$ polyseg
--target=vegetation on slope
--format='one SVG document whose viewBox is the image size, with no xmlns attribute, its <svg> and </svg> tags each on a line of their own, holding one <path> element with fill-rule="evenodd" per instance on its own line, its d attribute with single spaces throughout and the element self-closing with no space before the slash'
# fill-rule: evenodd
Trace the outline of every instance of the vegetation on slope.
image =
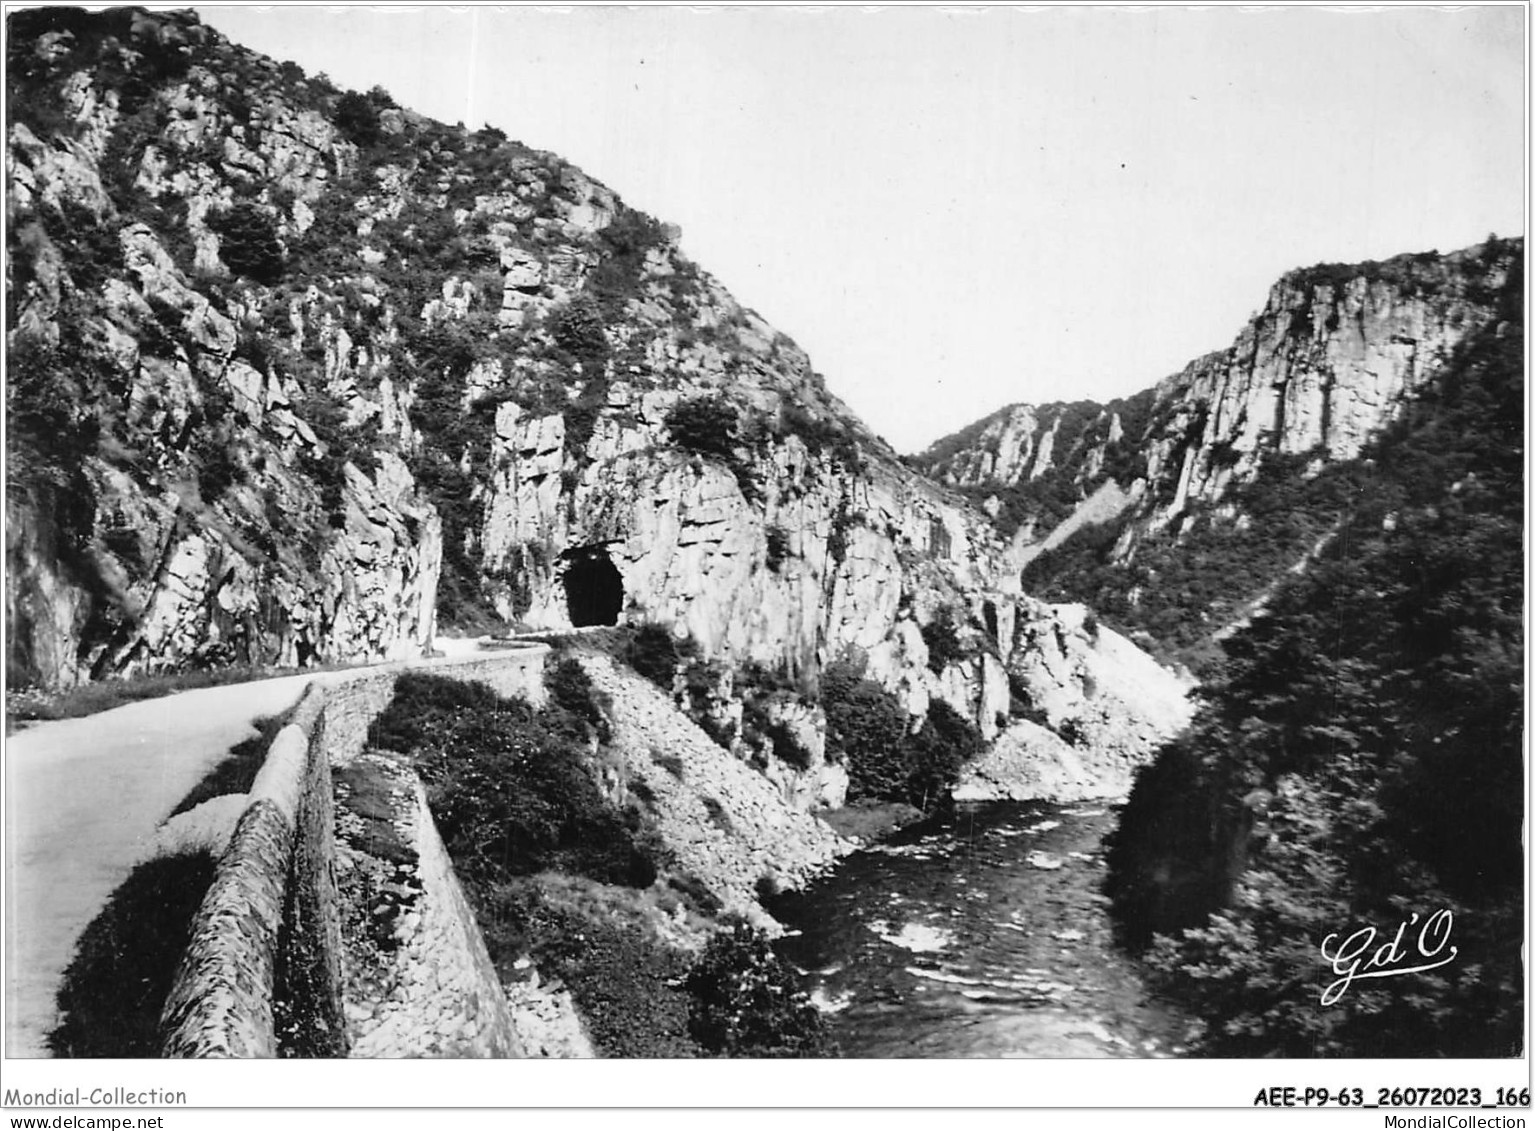
<svg viewBox="0 0 1535 1131">
<path fill-rule="evenodd" d="M 920 727 L 913 730 L 913 719 L 890 692 L 865 676 L 865 664 L 860 657 L 832 662 L 822 674 L 820 685 L 821 702 L 827 714 L 828 747 L 840 752 L 849 766 L 849 801 L 872 800 L 902 802 L 927 810 L 948 799 L 963 763 L 979 755 L 984 743 L 977 728 L 946 703 L 934 697 Z"/>
<path fill-rule="evenodd" d="M 495 416 L 499 406 L 512 401 L 533 414 L 560 413 L 564 418 L 566 451 L 580 458 L 608 392 L 607 371 L 615 359 L 608 329 L 635 294 L 645 254 L 665 241 L 658 222 L 624 207 L 594 241 L 600 259 L 584 288 L 550 310 L 547 317 L 531 316 L 515 327 L 501 323 L 502 285 L 494 215 L 477 207 L 479 201 L 513 194 L 529 202 L 528 233 L 517 235 L 531 256 L 542 253 L 539 223 L 549 224 L 574 203 L 575 171 L 555 156 L 536 152 L 490 128 L 471 134 L 399 111 L 384 90 L 341 96 L 350 113 L 339 120 L 359 148 L 355 168 L 332 184 L 315 206 L 315 221 L 293 247 L 294 272 L 307 283 L 321 283 L 325 313 L 338 320 L 353 342 L 397 359 L 396 364 L 357 374 L 366 393 L 401 363 L 415 372 L 416 400 L 410 416 L 425 442 L 402 447 L 407 464 L 442 517 L 444 557 L 437 607 L 445 623 L 480 630 L 498 622 L 488 598 L 478 544 L 486 494 L 476 486 L 489 477 Z M 396 178 L 399 208 L 361 229 L 358 210 L 388 178 Z M 357 292 L 343 272 L 355 270 L 369 247 L 385 253 L 370 269 L 381 304 Z M 457 315 L 430 312 L 450 282 L 458 284 L 467 304 Z M 495 387 L 476 393 L 469 385 L 472 373 L 491 374 Z M 398 439 L 371 436 L 371 446 L 398 444 Z M 390 129 L 380 126 L 381 116 L 392 111 Z"/>
<path fill-rule="evenodd" d="M 598 787 L 595 771 L 607 734 L 607 711 L 578 663 L 567 658 L 550 672 L 551 703 L 542 708 L 499 697 L 484 687 L 416 673 L 401 676 L 392 702 L 369 730 L 372 745 L 410 754 L 428 787 L 429 805 L 503 978 L 526 956 L 568 985 L 601 1054 L 628 1057 L 829 1055 L 824 1024 L 758 930 L 726 922 L 698 958 L 662 929 L 683 908 L 710 926 L 719 905 L 695 878 L 673 873 L 675 862 L 638 803 L 619 810 Z"/>
<path fill-rule="evenodd" d="M 1523 496 L 1522 283 L 1502 296 L 1504 321 L 1472 337 L 1447 365 L 1415 413 L 1374 447 L 1367 478 L 1344 497 L 1338 530 L 1307 574 L 1281 587 L 1262 616 L 1226 642 L 1224 670 L 1204 691 L 1205 704 L 1189 736 L 1167 747 L 1139 777 L 1110 850 L 1109 892 L 1128 943 L 1144 948 L 1158 984 L 1208 1021 L 1202 1050 L 1215 1055 L 1502 1056 L 1519 1051 L 1524 981 L 1522 962 Z M 1424 925 L 1440 910 L 1453 917 L 1453 938 L 1422 943 L 1440 958 L 1456 947 L 1456 959 L 1430 972 L 1355 981 L 1325 1006 L 1320 994 L 1344 972 L 1322 958 L 1320 947 L 1372 926 L 1382 947 L 1405 921 L 1407 953 L 1416 953 Z"/>
<path fill-rule="evenodd" d="M 280 322 L 245 315 L 268 312 L 291 266 L 277 234 L 296 200 L 275 185 L 224 166 L 214 131 L 245 116 L 246 141 L 257 144 L 252 104 L 289 88 L 300 102 L 316 93 L 299 75 L 256 65 L 255 56 L 218 44 L 187 15 L 152 16 L 133 8 L 94 13 L 50 7 L 10 15 L 7 68 L 10 126 L 25 128 L 82 171 L 72 195 L 12 197 L 8 300 L 8 479 L 13 507 L 46 534 L 43 556 L 53 550 L 66 578 L 83 589 L 91 601 L 80 650 L 112 659 L 105 643 L 127 637 L 143 603 L 125 595 L 129 580 L 154 571 L 160 550 L 152 524 L 123 509 L 125 495 L 158 499 L 168 483 L 176 486 L 183 527 L 212 526 L 274 573 L 314 567 L 339 522 L 345 452 L 362 441 L 318 409 L 330 404 L 313 357 L 292 365 Z M 137 296 L 141 281 L 124 259 L 124 238 L 136 224 L 149 229 L 195 294 L 243 326 L 237 355 L 263 369 L 278 368 L 301 386 L 299 405 L 326 446 L 294 460 L 308 482 L 278 468 L 274 444 L 258 435 L 218 373 L 224 363 L 181 310 Z M 224 270 L 197 261 L 187 200 L 152 193 L 141 173 L 152 147 L 164 178 L 212 179 L 228 189 L 227 202 L 207 212 L 207 230 L 220 236 Z M 169 95 L 200 65 L 216 67 L 240 95 L 210 118 L 211 132 L 196 144 L 168 127 L 183 122 Z M 81 72 L 89 76 L 98 102 L 115 94 L 115 113 L 100 149 L 84 135 L 85 121 L 66 114 L 66 85 Z M 266 661 L 268 654 L 206 648 L 189 666 Z M 13 647 L 8 659 L 14 677 L 31 678 L 39 665 Z M 93 174 L 99 174 L 104 198 L 92 194 Z"/>
<path fill-rule="evenodd" d="M 391 704 L 370 728 L 370 745 L 411 755 L 427 787 L 434 817 L 461 875 L 527 875 L 551 868 L 603 882 L 643 888 L 655 880 L 664 850 L 648 836 L 638 809 L 619 813 L 604 799 L 585 763 L 586 742 L 595 732 L 591 723 L 557 701 L 540 711 L 521 700 L 502 699 L 483 686 L 414 673 L 400 678 Z"/>
<path fill-rule="evenodd" d="M 1305 559 L 1322 539 L 1329 537 L 1357 501 L 1378 489 L 1381 471 L 1366 460 L 1333 462 L 1309 480 L 1303 474 L 1308 456 L 1268 453 L 1254 479 L 1227 492 L 1221 510 L 1196 503 L 1179 525 L 1142 536 L 1129 563 L 1116 561 L 1112 554 L 1134 513 L 1109 523 L 1085 528 L 1060 545 L 1039 555 L 1024 569 L 1023 582 L 1028 591 L 1044 600 L 1087 603 L 1111 626 L 1137 640 L 1165 662 L 1180 663 L 1203 675 L 1220 656 L 1211 635 L 1235 623 L 1285 571 Z"/>
<path fill-rule="evenodd" d="M 581 635 L 582 645 L 601 648 L 677 699 L 679 708 L 721 747 L 737 751 L 740 740 L 756 760 L 769 749 L 781 760 L 802 771 L 811 768 L 811 755 L 788 728 L 773 720 L 768 706 L 773 699 L 788 699 L 803 707 L 821 707 L 826 719 L 826 757 L 830 762 L 848 766 L 850 802 L 894 802 L 929 811 L 948 801 L 962 765 L 980 754 L 985 743 L 977 727 L 942 700 L 934 697 L 919 723 L 883 685 L 867 677 L 867 658 L 855 651 L 827 665 L 817 681 L 796 681 L 752 663 L 730 671 L 731 696 L 741 701 L 741 727 L 723 726 L 714 708 L 726 665 L 701 658 L 697 643 L 660 625 L 646 624 Z M 922 632 L 937 656 L 952 661 L 960 656 L 960 642 L 951 611 L 944 608 Z"/>
</svg>

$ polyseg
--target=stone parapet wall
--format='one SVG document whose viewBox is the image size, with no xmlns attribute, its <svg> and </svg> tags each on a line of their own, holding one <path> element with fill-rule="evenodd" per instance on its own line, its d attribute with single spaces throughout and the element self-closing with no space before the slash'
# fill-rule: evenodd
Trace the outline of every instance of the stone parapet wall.
<svg viewBox="0 0 1535 1131">
<path fill-rule="evenodd" d="M 270 747 L 199 913 L 162 1015 L 163 1053 L 173 1057 L 345 1056 L 352 1051 L 343 1010 L 346 950 L 341 935 L 345 913 L 337 883 L 336 809 L 331 770 L 349 766 L 364 750 L 369 725 L 390 702 L 398 676 L 407 671 L 427 671 L 460 681 L 486 683 L 500 694 L 544 701 L 542 676 L 548 646 L 534 644 L 480 656 L 410 662 L 317 676 Z M 440 864 L 420 868 L 431 887 L 432 928 L 441 941 L 462 925 L 457 940 L 468 975 L 432 987 L 433 1006 L 424 1024 L 441 1023 L 444 1033 L 416 1029 L 419 1049 L 406 1049 L 396 1040 L 384 1055 L 516 1055 L 515 1041 L 494 1015 L 497 1005 L 505 1018 L 504 998 L 488 1003 L 486 985 L 498 986 L 476 926 L 443 853 Z M 434 862 L 443 850 L 423 798 L 410 830 L 417 854 Z M 463 997 L 462 1009 L 448 1000 Z"/>
<path fill-rule="evenodd" d="M 294 832 L 292 822 L 269 801 L 254 802 L 241 818 L 194 923 L 189 944 L 162 1014 L 164 1057 L 276 1057 L 278 1050 L 273 1009 L 275 970 L 287 872 Z"/>
</svg>

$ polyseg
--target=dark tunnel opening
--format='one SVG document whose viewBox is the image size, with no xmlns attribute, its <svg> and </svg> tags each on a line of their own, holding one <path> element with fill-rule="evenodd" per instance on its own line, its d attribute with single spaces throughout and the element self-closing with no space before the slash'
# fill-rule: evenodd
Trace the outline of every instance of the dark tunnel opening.
<svg viewBox="0 0 1535 1131">
<path fill-rule="evenodd" d="M 617 625 L 624 598 L 623 578 L 602 545 L 567 551 L 564 556 L 569 560 L 563 578 L 568 613 L 573 627 Z"/>
</svg>

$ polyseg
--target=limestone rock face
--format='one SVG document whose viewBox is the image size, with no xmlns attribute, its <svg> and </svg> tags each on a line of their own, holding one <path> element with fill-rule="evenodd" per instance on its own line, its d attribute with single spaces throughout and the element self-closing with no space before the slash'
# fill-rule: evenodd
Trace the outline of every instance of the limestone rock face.
<svg viewBox="0 0 1535 1131">
<path fill-rule="evenodd" d="M 344 436 L 316 431 L 316 395 L 279 351 L 287 334 L 340 370 L 353 363 L 345 331 L 301 300 L 232 287 L 210 223 L 243 198 L 268 212 L 274 232 L 297 232 L 327 183 L 355 151 L 320 114 L 276 95 L 277 65 L 242 54 L 233 74 L 249 71 L 251 99 L 233 95 L 231 73 L 214 64 L 236 52 L 189 16 L 115 15 L 54 31 L 32 79 L 58 82 L 64 120 L 42 135 L 18 120 L 9 133 L 9 207 L 23 229 L 11 243 L 19 315 L 12 327 L 11 361 L 24 371 L 23 413 L 50 384 L 75 403 L 59 407 L 12 450 L 18 487 L 9 500 L 7 598 L 12 678 L 53 688 L 100 677 L 236 662 L 292 664 L 417 656 L 432 638 L 442 545 L 440 519 L 399 454 L 379 451 L 365 471 L 342 455 Z M 345 388 L 353 418 L 380 418 L 398 428 L 404 409 L 391 386 L 373 392 Z M 163 83 L 132 106 L 114 79 L 129 58 Z M 180 229 L 162 222 L 171 206 L 185 219 Z"/>
<path fill-rule="evenodd" d="M 1158 403 L 1174 407 L 1162 434 L 1147 444 L 1147 478 L 1158 485 L 1173 484 L 1171 496 L 1160 490 L 1151 523 L 1164 524 L 1177 518 L 1191 501 L 1216 502 L 1231 485 L 1251 479 L 1267 451 L 1336 461 L 1358 457 L 1365 444 L 1406 410 L 1412 398 L 1464 340 L 1492 317 L 1487 296 L 1504 286 L 1518 250 L 1508 243 L 1484 245 L 1445 256 L 1402 257 L 1372 272 L 1370 266 L 1291 273 L 1273 287 L 1263 310 L 1246 326 L 1228 351 L 1199 360 L 1157 388 Z"/>
<path fill-rule="evenodd" d="M 1020 616 L 1007 666 L 1017 695 L 1014 708 L 1022 717 L 1013 718 L 983 757 L 965 768 L 955 794 L 957 799 L 975 800 L 1036 798 L 1062 801 L 1127 795 L 1135 771 L 1167 740 L 1184 728 L 1193 716 L 1192 680 L 1171 673 L 1113 630 L 1096 623 L 1082 605 L 1053 605 L 1027 600 L 1020 602 Z"/>
<path fill-rule="evenodd" d="M 1069 474 L 1077 471 L 1073 459 L 1079 447 L 1098 451 L 1104 443 L 1118 440 L 1124 428 L 1117 402 L 1107 407 L 1084 401 L 1040 405 L 1018 404 L 1005 407 L 958 432 L 937 442 L 915 460 L 929 476 L 953 486 L 977 491 L 1017 485 L 1061 472 L 1063 461 Z"/>
<path fill-rule="evenodd" d="M 90 155 L 77 145 L 53 146 L 36 137 L 23 123 L 13 125 L 8 141 L 13 167 L 12 198 L 21 207 L 51 207 L 59 210 L 67 201 L 99 215 L 110 209 L 110 203 Z"/>
<path fill-rule="evenodd" d="M 572 624 L 561 556 L 582 548 L 600 548 L 622 579 L 625 618 L 670 623 L 689 633 L 709 653 L 805 670 L 851 646 L 882 655 L 882 674 L 894 676 L 899 662 L 890 642 L 894 627 L 920 587 L 912 559 L 932 555 L 941 543 L 945 560 L 997 585 L 955 552 L 967 552 L 980 524 L 913 478 L 879 467 L 880 478 L 850 476 L 813 459 L 793 437 L 753 469 L 760 500 L 747 500 L 739 477 L 726 466 L 663 445 L 664 435 L 653 419 L 601 427 L 588 444 L 584 461 L 567 458 L 561 417 L 520 420 L 515 405 L 499 411 L 495 456 L 502 469 L 490 482 L 481 543 L 488 574 L 513 573 L 523 589 L 508 584 L 498 604 L 536 628 L 565 628 Z M 769 565 L 770 538 L 782 539 L 777 561 Z M 955 571 L 946 571 L 948 588 L 957 592 Z"/>
<path fill-rule="evenodd" d="M 1382 263 L 1321 266 L 1289 273 L 1273 286 L 1265 304 L 1227 349 L 1205 356 L 1133 398 L 1103 406 L 1081 404 L 1013 405 L 936 444 L 916 462 L 935 477 L 977 493 L 1002 491 L 1045 475 L 1060 482 L 1058 493 L 1080 500 L 1075 510 L 1053 511 L 1026 502 L 1008 520 L 1022 562 L 1080 527 L 1119 518 L 1124 506 L 1106 510 L 1097 494 L 1109 480 L 1133 499 L 1134 525 L 1119 546 L 1119 559 L 1128 561 L 1141 534 L 1174 524 L 1194 506 L 1213 507 L 1234 487 L 1252 480 L 1270 454 L 1310 456 L 1319 463 L 1357 458 L 1367 443 L 1407 411 L 1414 398 L 1462 342 L 1493 318 L 1492 296 L 1505 286 L 1523 250 L 1521 240 L 1496 241 L 1448 254 L 1405 255 Z"/>
<path fill-rule="evenodd" d="M 13 678 L 53 687 L 108 676 L 238 662 L 297 664 L 405 657 L 428 648 L 439 620 L 467 633 L 660 622 L 728 668 L 756 664 L 809 689 L 826 664 L 854 654 L 917 720 L 940 698 L 992 738 L 1008 723 L 1022 628 L 1045 615 L 1022 607 L 1016 560 L 987 517 L 956 492 L 909 469 L 830 392 L 806 355 L 686 256 L 678 230 L 637 212 L 570 164 L 486 129 L 469 134 L 395 106 L 385 92 L 350 93 L 232 45 L 188 13 L 64 12 L 13 20 L 18 111 L 10 128 L 12 452 L 7 587 Z M 1080 412 L 1020 414 L 984 475 L 1055 475 L 1080 429 Z M 839 802 L 847 783 L 824 759 L 812 773 L 779 766 L 769 787 L 800 809 Z M 935 659 L 927 641 L 939 621 L 957 626 L 960 653 Z"/>
<path fill-rule="evenodd" d="M 1059 415 L 1050 412 L 1050 406 L 1015 405 L 1002 410 L 986 420 L 974 441 L 951 455 L 935 461 L 929 472 L 957 486 L 980 486 L 992 483 L 1012 484 L 1037 477 L 1047 472 Z"/>
</svg>

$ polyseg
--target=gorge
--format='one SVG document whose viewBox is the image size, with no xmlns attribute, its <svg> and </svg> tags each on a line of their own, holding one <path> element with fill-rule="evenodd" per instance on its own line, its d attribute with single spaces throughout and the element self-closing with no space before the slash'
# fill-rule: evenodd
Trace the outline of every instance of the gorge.
<svg viewBox="0 0 1535 1131">
<path fill-rule="evenodd" d="M 1415 1055 L 1509 1049 L 1510 1013 L 1470 1023 L 1523 985 L 1517 954 L 1521 677 L 1522 239 L 1289 272 L 1232 344 L 1120 402 L 1011 406 L 904 460 L 839 401 L 807 355 L 683 253 L 680 234 L 561 159 L 485 129 L 452 127 L 235 46 L 190 13 L 52 9 L 14 13 L 10 25 L 6 590 L 8 687 L 45 694 L 161 673 L 417 662 L 454 637 L 553 649 L 530 707 L 391 676 L 346 749 L 309 764 L 354 866 L 333 923 L 383 968 L 413 945 L 409 893 L 382 925 L 353 916 L 411 856 L 475 909 L 466 963 L 526 991 L 528 966 L 570 988 L 596 1051 L 619 1056 L 825 1051 L 794 1009 L 758 1044 L 711 1029 L 707 1006 L 736 967 L 821 970 L 820 1005 L 867 1025 L 865 994 L 899 1007 L 922 985 L 960 986 L 933 1026 L 979 1003 L 1005 1023 L 972 1046 L 915 1041 L 939 1055 L 1136 1055 L 1272 1051 Z M 1255 1026 L 1247 1002 L 1310 977 L 1305 930 L 1381 913 L 1409 897 L 1479 916 L 1480 960 L 1428 987 L 1436 1029 L 1372 998 L 1345 1017 L 1296 1000 Z M 974 863 L 1014 911 L 997 931 L 1098 948 L 1093 1013 L 1064 1015 L 1061 970 L 959 913 L 992 898 L 933 877 Z M 1187 972 L 1256 920 L 1276 931 L 1274 969 L 1215 1003 Z M 919 955 L 972 944 L 989 972 L 914 958 L 900 987 L 850 989 L 823 976 L 871 941 Z M 324 1036 L 260 1047 L 293 1054 L 399 1055 L 395 1022 L 374 1011 L 385 1041 L 329 1001 Z M 910 884 L 928 903 L 914 919 L 825 916 L 884 855 L 892 906 Z M 626 959 L 644 971 L 659 1047 L 638 1039 L 602 987 Z M 858 822 L 880 805 L 928 819 L 880 847 Z M 1453 863 L 1445 822 L 1485 819 L 1473 869 Z M 1145 1006 L 1142 971 L 1203 1021 Z M 528 1035 L 429 1051 L 534 1051 Z M 1035 924 L 1035 899 L 1064 917 Z"/>
</svg>

